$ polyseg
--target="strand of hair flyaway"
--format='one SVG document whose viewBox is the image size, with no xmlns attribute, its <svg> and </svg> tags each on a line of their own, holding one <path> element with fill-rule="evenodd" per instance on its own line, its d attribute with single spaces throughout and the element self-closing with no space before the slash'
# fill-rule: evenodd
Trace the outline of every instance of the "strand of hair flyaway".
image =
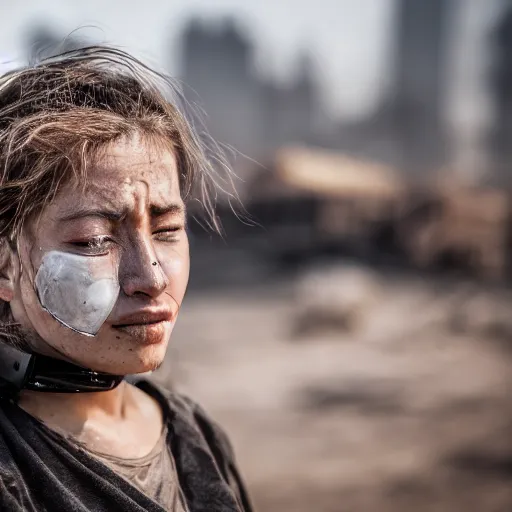
<svg viewBox="0 0 512 512">
<path fill-rule="evenodd" d="M 164 293 L 167 295 L 174 301 L 178 308 L 178 313 L 181 309 L 181 303 L 180 303 L 175 299 L 173 295 L 166 291 Z"/>
<path fill-rule="evenodd" d="M 186 135 L 204 157 L 204 166 L 195 176 L 195 183 L 190 182 L 186 185 L 185 196 L 189 196 L 192 188 L 198 189 L 199 197 L 193 202 L 198 201 L 205 216 L 194 216 L 197 223 L 222 235 L 222 227 L 219 219 L 215 212 L 215 208 L 219 193 L 223 194 L 233 212 L 242 222 L 251 223 L 250 216 L 244 208 L 235 186 L 235 180 L 240 180 L 230 164 L 227 152 L 243 156 L 240 152 L 215 140 L 206 129 L 205 116 L 200 113 L 198 105 L 188 100 L 183 91 L 183 84 L 164 73 L 152 68 L 133 56 L 129 56 L 121 49 L 111 46 L 88 45 L 77 49 L 71 49 L 54 56 L 46 57 L 29 67 L 35 71 L 45 66 L 58 68 L 62 61 L 73 61 L 87 65 L 93 60 L 98 68 L 106 68 L 114 72 L 126 70 L 135 78 L 148 87 L 160 91 L 169 102 L 175 105 L 178 111 L 192 130 Z M 8 86 L 19 74 L 21 70 L 11 70 L 0 79 L 0 91 Z M 5 118 L 11 110 L 19 108 L 24 105 L 18 101 L 0 110 L 0 115 Z"/>
</svg>

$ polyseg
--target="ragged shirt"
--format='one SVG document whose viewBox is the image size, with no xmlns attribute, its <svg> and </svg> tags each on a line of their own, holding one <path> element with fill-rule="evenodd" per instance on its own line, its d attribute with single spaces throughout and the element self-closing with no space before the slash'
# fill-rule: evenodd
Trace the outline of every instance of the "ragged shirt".
<svg viewBox="0 0 512 512">
<path fill-rule="evenodd" d="M 188 512 L 178 480 L 175 463 L 169 446 L 167 442 L 168 432 L 166 424 L 158 441 L 151 451 L 143 457 L 126 459 L 92 450 L 79 441 L 72 438 L 70 440 L 83 447 L 94 456 L 158 503 L 166 510 L 174 512 Z"/>
<path fill-rule="evenodd" d="M 228 439 L 218 425 L 196 404 L 187 398 L 161 389 L 144 380 L 136 385 L 159 401 L 164 412 L 165 432 L 162 442 L 169 451 L 171 467 L 167 481 L 151 481 L 145 489 L 143 483 L 132 480 L 111 461 L 104 460 L 78 444 L 59 435 L 17 406 L 14 402 L 4 399 L 0 400 L 0 511 L 19 512 L 65 511 L 78 512 L 110 512 L 114 511 L 133 512 L 183 512 L 177 507 L 182 506 L 186 512 L 253 512 Z M 170 487 L 155 492 L 158 485 Z"/>
</svg>

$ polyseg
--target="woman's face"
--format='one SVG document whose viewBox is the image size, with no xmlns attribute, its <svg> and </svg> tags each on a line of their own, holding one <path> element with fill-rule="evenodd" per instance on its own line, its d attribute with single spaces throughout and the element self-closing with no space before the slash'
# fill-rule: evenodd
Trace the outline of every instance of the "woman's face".
<svg viewBox="0 0 512 512">
<path fill-rule="evenodd" d="M 180 193 L 177 165 L 173 152 L 137 137 L 119 141 L 106 149 L 89 170 L 85 187 L 65 185 L 37 219 L 25 228 L 18 245 L 18 267 L 15 280 L 15 294 L 10 306 L 14 319 L 22 324 L 30 343 L 37 352 L 60 356 L 93 370 L 119 374 L 139 373 L 154 369 L 161 364 L 186 290 L 189 272 L 189 254 L 185 223 L 185 209 Z"/>
</svg>

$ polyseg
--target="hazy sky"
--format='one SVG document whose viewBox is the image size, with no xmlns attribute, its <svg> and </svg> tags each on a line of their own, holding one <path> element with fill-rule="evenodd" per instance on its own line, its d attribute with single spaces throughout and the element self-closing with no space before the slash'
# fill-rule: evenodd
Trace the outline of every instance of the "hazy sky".
<svg viewBox="0 0 512 512">
<path fill-rule="evenodd" d="M 257 63 L 260 68 L 282 79 L 293 71 L 293 57 L 300 49 L 307 49 L 313 54 L 323 86 L 337 111 L 345 116 L 357 116 L 369 111 L 387 80 L 384 68 L 388 61 L 390 45 L 389 31 L 393 12 L 394 0 L 260 0 L 256 1 L 242 0 L 0 0 L 0 54 L 6 58 L 15 58 L 20 55 L 23 29 L 37 22 L 50 21 L 60 33 L 65 34 L 81 26 L 90 25 L 100 28 L 92 32 L 100 40 L 122 46 L 160 65 L 172 73 L 177 73 L 179 35 L 185 20 L 196 14 L 207 19 L 214 19 L 219 16 L 234 14 L 240 18 L 246 31 L 257 40 Z"/>
</svg>

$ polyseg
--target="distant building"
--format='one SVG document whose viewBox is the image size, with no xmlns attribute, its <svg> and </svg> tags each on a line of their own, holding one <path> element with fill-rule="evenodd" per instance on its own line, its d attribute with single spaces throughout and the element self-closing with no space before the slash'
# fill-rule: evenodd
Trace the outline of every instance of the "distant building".
<svg viewBox="0 0 512 512">
<path fill-rule="evenodd" d="M 400 167 L 407 171 L 419 174 L 439 167 L 446 155 L 446 136 L 444 118 L 444 93 L 446 89 L 446 61 L 449 23 L 453 0 L 399 0 L 397 7 L 396 46 L 394 60 L 394 80 L 389 107 L 398 147 Z"/>
<path fill-rule="evenodd" d="M 432 172 L 441 169 L 448 157 L 448 133 L 446 125 L 447 61 L 450 54 L 448 33 L 451 22 L 452 0 L 396 0 L 392 47 L 392 57 L 386 71 L 390 79 L 390 84 L 374 112 L 364 119 L 349 123 L 340 122 L 337 131 L 338 144 L 331 146 L 362 158 L 380 161 L 399 169 L 413 182 L 432 179 Z"/>
<path fill-rule="evenodd" d="M 278 85 L 273 83 L 261 84 L 260 88 L 262 92 L 261 105 L 267 116 L 265 127 L 267 138 L 265 147 L 269 150 L 273 151 L 286 144 L 293 143 L 306 143 L 311 142 L 315 131 L 315 123 L 319 116 L 316 86 L 312 63 L 307 54 L 301 54 L 299 59 L 297 72 L 288 85 Z"/>
<path fill-rule="evenodd" d="M 259 130 L 258 114 L 256 110 L 258 93 L 251 73 L 252 51 L 251 44 L 232 21 L 227 21 L 216 27 L 204 27 L 198 20 L 193 20 L 186 29 L 183 38 L 182 76 L 187 87 L 186 92 L 192 101 L 199 102 L 206 112 L 208 128 L 219 142 L 231 144 L 243 153 L 258 146 Z"/>
<path fill-rule="evenodd" d="M 281 145 L 291 142 L 307 142 L 313 131 L 316 113 L 316 86 L 308 57 L 302 56 L 297 77 L 285 86 L 261 79 L 254 70 L 252 40 L 231 20 L 226 20 L 217 26 L 205 25 L 194 18 L 187 26 L 183 34 L 182 67 L 180 75 L 186 86 L 185 92 L 189 99 L 200 104 L 206 112 L 208 129 L 219 142 L 228 144 L 244 154 L 261 161 Z"/>
<path fill-rule="evenodd" d="M 501 184 L 511 185 L 512 181 L 512 2 L 508 2 L 508 5 L 494 30 L 492 40 L 494 57 L 491 78 L 491 89 L 494 106 L 494 124 L 491 135 L 491 154 L 493 155 L 494 181 Z"/>
</svg>

